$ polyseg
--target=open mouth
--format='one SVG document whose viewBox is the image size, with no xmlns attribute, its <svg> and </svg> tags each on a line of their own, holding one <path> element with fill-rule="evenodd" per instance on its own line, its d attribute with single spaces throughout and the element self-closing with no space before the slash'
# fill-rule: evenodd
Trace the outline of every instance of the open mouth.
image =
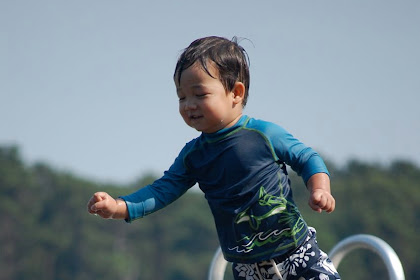
<svg viewBox="0 0 420 280">
<path fill-rule="evenodd" d="M 192 120 L 197 120 L 202 118 L 202 116 L 193 115 L 188 117 Z"/>
</svg>

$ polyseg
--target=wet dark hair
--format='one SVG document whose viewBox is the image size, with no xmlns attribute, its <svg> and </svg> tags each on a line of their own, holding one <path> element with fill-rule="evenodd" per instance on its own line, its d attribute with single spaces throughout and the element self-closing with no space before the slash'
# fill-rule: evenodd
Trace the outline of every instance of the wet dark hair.
<svg viewBox="0 0 420 280">
<path fill-rule="evenodd" d="M 249 58 L 245 50 L 238 43 L 237 37 L 235 37 L 231 40 L 224 38 L 215 36 L 211 36 L 198 39 L 192 42 L 181 54 L 176 65 L 174 73 L 174 80 L 180 83 L 182 72 L 198 61 L 206 73 L 212 77 L 219 79 L 227 91 L 232 91 L 236 82 L 242 82 L 245 87 L 245 91 L 242 105 L 245 106 L 247 101 L 250 81 L 249 72 Z M 213 62 L 219 73 L 219 77 L 213 77 L 208 69 L 207 62 Z"/>
</svg>

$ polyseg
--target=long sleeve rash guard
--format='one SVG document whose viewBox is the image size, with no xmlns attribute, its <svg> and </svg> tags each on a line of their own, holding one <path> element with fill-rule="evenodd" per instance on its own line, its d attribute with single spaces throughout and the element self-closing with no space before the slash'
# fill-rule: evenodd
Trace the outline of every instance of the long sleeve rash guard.
<svg viewBox="0 0 420 280">
<path fill-rule="evenodd" d="M 204 133 L 186 144 L 172 165 L 160 179 L 130 195 L 120 197 L 126 201 L 129 214 L 129 222 L 161 209 L 178 198 L 197 183 L 204 193 L 213 214 L 221 247 L 226 260 L 231 262 L 252 263 L 286 255 L 302 243 L 307 235 L 308 229 L 292 198 L 292 192 L 286 169 L 286 163 L 306 182 L 314 173 L 329 173 L 320 156 L 312 149 L 303 144 L 278 125 L 264 121 L 242 116 L 235 125 L 211 134 Z"/>
</svg>

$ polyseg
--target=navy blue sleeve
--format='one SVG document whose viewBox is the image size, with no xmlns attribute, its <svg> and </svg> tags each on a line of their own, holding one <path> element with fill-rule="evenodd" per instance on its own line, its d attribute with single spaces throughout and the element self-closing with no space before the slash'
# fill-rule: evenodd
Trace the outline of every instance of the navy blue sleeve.
<svg viewBox="0 0 420 280">
<path fill-rule="evenodd" d="M 317 173 L 325 173 L 329 175 L 328 170 L 323 160 L 318 153 L 311 148 L 306 146 L 283 128 L 273 123 L 257 120 L 255 123 L 255 127 L 265 135 L 273 148 L 273 152 L 276 159 L 288 164 L 299 176 L 301 176 L 305 185 L 311 176 Z M 251 121 L 249 125 L 253 125 Z"/>
<path fill-rule="evenodd" d="M 164 176 L 154 182 L 150 185 L 148 185 L 129 195 L 119 197 L 126 202 L 129 215 L 127 222 L 130 222 L 163 208 L 174 201 L 181 196 L 196 183 L 194 179 L 190 178 L 184 164 L 183 159 L 185 152 L 185 146 L 184 148 L 169 169 L 170 170 L 165 171 Z"/>
</svg>

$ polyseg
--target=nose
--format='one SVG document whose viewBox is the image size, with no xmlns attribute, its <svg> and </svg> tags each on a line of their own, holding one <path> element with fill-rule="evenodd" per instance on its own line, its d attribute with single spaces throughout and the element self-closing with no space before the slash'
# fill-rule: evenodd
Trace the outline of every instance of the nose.
<svg viewBox="0 0 420 280">
<path fill-rule="evenodd" d="M 187 99 L 184 101 L 183 108 L 183 109 L 187 111 L 190 110 L 195 110 L 197 107 L 197 105 L 195 101 L 191 99 Z"/>
</svg>

